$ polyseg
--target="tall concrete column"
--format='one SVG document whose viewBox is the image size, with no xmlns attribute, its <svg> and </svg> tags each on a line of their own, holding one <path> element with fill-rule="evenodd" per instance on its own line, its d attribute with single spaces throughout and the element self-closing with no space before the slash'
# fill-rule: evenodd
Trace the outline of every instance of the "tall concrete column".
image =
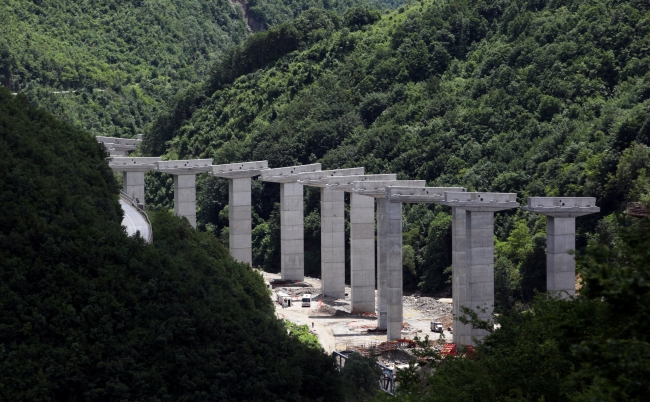
<svg viewBox="0 0 650 402">
<path fill-rule="evenodd" d="M 229 179 L 229 247 L 231 254 L 235 260 L 246 263 L 252 264 L 252 226 L 251 177 Z"/>
<path fill-rule="evenodd" d="M 363 174 L 365 169 L 361 167 L 300 173 L 298 183 L 308 186 L 319 187 L 321 194 L 321 265 L 322 293 L 327 296 L 338 298 L 345 298 L 345 222 L 344 191 L 327 186 L 329 178 Z"/>
<path fill-rule="evenodd" d="M 299 183 L 301 173 L 321 171 L 321 164 L 316 164 L 277 168 L 261 170 L 261 181 L 280 183 L 280 212 L 281 234 L 281 279 L 303 281 L 304 279 L 304 218 L 303 195 L 303 184 Z"/>
<path fill-rule="evenodd" d="M 140 204 L 145 204 L 145 184 L 144 179 L 146 171 L 157 169 L 157 162 L 162 159 L 159 157 L 136 157 L 132 158 L 126 157 L 111 157 L 109 160 L 109 166 L 112 170 L 122 172 L 123 178 L 123 192 L 134 199 L 139 201 Z"/>
<path fill-rule="evenodd" d="M 466 345 L 469 341 L 467 334 L 469 327 L 461 323 L 458 319 L 462 314 L 462 307 L 467 307 L 466 300 L 467 277 L 466 272 L 465 258 L 466 250 L 466 211 L 458 208 L 452 208 L 452 302 L 453 324 L 453 338 L 455 343 Z"/>
<path fill-rule="evenodd" d="M 261 170 L 268 168 L 268 161 L 253 161 L 249 162 L 227 164 L 213 165 L 211 175 L 229 180 L 229 246 L 230 252 L 235 260 L 252 265 L 252 203 L 251 199 L 252 193 L 251 183 L 252 177 L 260 175 Z"/>
<path fill-rule="evenodd" d="M 386 242 L 388 233 L 387 210 L 387 203 L 385 198 L 377 198 L 377 252 L 377 282 L 378 304 L 377 308 L 378 324 L 378 329 L 387 329 L 388 311 L 388 303 L 387 299 L 388 291 L 388 267 Z"/>
<path fill-rule="evenodd" d="M 465 228 L 466 232 L 465 255 L 465 265 L 466 285 L 465 302 L 467 307 L 476 313 L 479 319 L 493 321 L 494 293 L 494 212 L 519 207 L 514 193 L 486 193 L 446 192 L 443 204 L 457 209 L 456 214 L 463 213 L 459 210 L 465 210 Z M 461 329 L 460 342 L 471 345 L 477 340 L 481 340 L 489 332 L 469 326 Z M 462 300 L 459 300 L 458 309 L 462 306 Z"/>
<path fill-rule="evenodd" d="M 492 320 L 494 303 L 494 212 L 466 211 L 466 244 L 467 300 L 468 306 L 475 311 L 481 320 Z M 489 334 L 485 329 L 470 328 L 469 336 L 480 339 Z"/>
<path fill-rule="evenodd" d="M 400 339 L 401 334 L 402 312 L 402 280 L 401 273 L 402 269 L 401 228 L 401 203 L 391 205 L 387 200 L 388 188 L 392 186 L 401 186 L 423 188 L 427 184 L 422 180 L 380 180 L 376 181 L 360 181 L 354 183 L 353 193 L 370 196 L 377 199 L 377 277 L 378 301 L 377 306 L 378 328 L 387 330 L 388 340 Z M 398 230 L 400 235 L 398 235 L 390 230 Z M 399 229 L 395 225 L 399 218 Z M 397 271 L 401 272 L 398 279 Z M 396 326 L 399 321 L 399 328 Z"/>
<path fill-rule="evenodd" d="M 303 186 L 298 183 L 282 183 L 280 192 L 281 230 L 281 263 L 282 279 L 298 280 L 302 281 L 304 278 L 304 218 L 303 195 Z"/>
<path fill-rule="evenodd" d="M 143 171 L 132 171 L 128 172 L 123 172 L 123 191 L 135 200 L 136 199 L 140 201 L 140 203 L 145 203 L 145 184 L 144 180 L 145 172 Z"/>
<path fill-rule="evenodd" d="M 196 227 L 196 175 L 203 172 L 207 172 L 211 171 L 212 159 L 195 159 L 193 160 L 183 160 L 161 161 L 157 162 L 157 171 L 173 175 L 174 187 L 174 211 L 176 215 L 187 218 L 192 227 Z"/>
<path fill-rule="evenodd" d="M 569 254 L 570 250 L 575 250 L 575 217 L 599 212 L 600 208 L 595 206 L 596 199 L 592 197 L 528 197 L 528 205 L 522 209 L 547 216 L 547 292 L 566 297 L 575 295 L 575 260 L 573 255 Z"/>
<path fill-rule="evenodd" d="M 321 253 L 322 269 L 321 273 L 322 281 L 322 292 L 325 296 L 329 296 L 342 299 L 345 298 L 345 223 L 344 192 L 333 190 L 330 188 L 321 188 Z"/>
<path fill-rule="evenodd" d="M 402 302 L 403 284 L 403 275 L 402 271 L 403 267 L 402 252 L 402 203 L 397 203 L 389 202 L 384 204 L 386 212 L 386 224 L 384 244 L 386 263 L 385 273 L 386 279 L 387 328 L 387 340 L 401 339 L 401 332 L 403 324 L 403 306 Z"/>
<path fill-rule="evenodd" d="M 465 212 L 452 207 L 452 263 L 454 269 L 452 279 L 454 314 L 465 301 L 464 284 L 465 277 L 464 273 L 465 255 Z M 408 187 L 390 185 L 386 187 L 386 203 L 400 205 L 400 212 L 402 203 L 425 204 L 441 204 L 444 200 L 445 192 L 465 192 L 463 187 Z M 392 239 L 387 240 L 389 244 L 386 248 L 388 254 L 387 258 L 390 262 L 390 254 L 395 252 L 402 247 L 401 228 L 401 222 L 399 240 L 395 232 Z M 460 335 L 454 322 L 454 342 L 459 343 Z M 395 271 L 398 264 L 396 260 L 388 265 Z M 400 335 L 394 330 L 392 331 L 395 336 Z M 397 278 L 388 280 L 396 283 Z M 391 218 L 386 218 L 390 226 Z M 462 275 L 462 287 L 459 279 Z M 458 288 L 463 289 L 462 296 Z M 397 215 L 397 209 L 392 213 Z M 392 229 L 397 231 L 397 225 Z"/>
<path fill-rule="evenodd" d="M 375 312 L 375 207 L 374 198 L 352 193 L 350 197 L 350 234 L 351 284 L 351 312 L 356 314 L 364 312 Z"/>
<path fill-rule="evenodd" d="M 361 174 L 355 174 L 341 177 L 327 177 L 328 187 L 342 191 L 351 192 L 350 201 L 350 240 L 351 280 L 351 311 L 356 314 L 365 313 L 375 313 L 376 304 L 375 299 L 375 206 L 374 198 L 359 194 L 352 191 L 355 183 L 380 180 L 387 181 L 396 181 L 396 174 L 365 175 Z"/>
<path fill-rule="evenodd" d="M 173 175 L 174 191 L 174 214 L 187 218 L 192 227 L 196 227 L 196 177 L 193 173 L 188 175 Z"/>
</svg>

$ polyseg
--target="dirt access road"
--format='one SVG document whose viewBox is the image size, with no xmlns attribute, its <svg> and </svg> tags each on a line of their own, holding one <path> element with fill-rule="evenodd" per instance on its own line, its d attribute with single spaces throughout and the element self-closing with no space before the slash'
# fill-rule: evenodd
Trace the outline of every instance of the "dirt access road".
<svg viewBox="0 0 650 402">
<path fill-rule="evenodd" d="M 308 287 L 288 287 L 272 289 L 272 298 L 276 300 L 275 292 L 283 292 L 294 298 L 291 306 L 286 308 L 275 302 L 277 317 L 289 320 L 300 325 L 307 325 L 317 335 L 324 350 L 330 354 L 336 350 L 346 350 L 353 346 L 376 344 L 386 341 L 386 334 L 371 332 L 377 325 L 377 317 L 350 315 L 350 288 L 346 287 L 346 299 L 337 299 L 321 296 L 321 279 L 313 278 L 305 278 L 304 283 Z M 430 321 L 441 321 L 445 327 L 451 326 L 451 299 L 437 299 L 426 297 L 403 296 L 405 329 L 402 333 L 402 338 L 411 339 L 418 335 L 421 339 L 426 335 L 435 340 L 440 339 L 440 334 L 430 332 Z M 302 307 L 301 296 L 308 293 L 312 295 L 311 307 Z M 271 274 L 260 271 L 267 283 L 280 278 L 280 274 Z M 452 342 L 453 338 L 451 332 L 443 331 L 446 342 Z"/>
</svg>

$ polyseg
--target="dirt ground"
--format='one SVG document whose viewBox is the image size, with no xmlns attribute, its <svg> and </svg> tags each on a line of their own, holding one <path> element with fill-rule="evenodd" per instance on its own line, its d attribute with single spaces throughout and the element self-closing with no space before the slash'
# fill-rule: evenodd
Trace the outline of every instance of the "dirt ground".
<svg viewBox="0 0 650 402">
<path fill-rule="evenodd" d="M 322 296 L 320 279 L 306 277 L 304 283 L 305 287 L 279 287 L 271 290 L 274 302 L 276 298 L 276 292 L 283 292 L 293 297 L 291 307 L 285 307 L 275 302 L 277 317 L 289 320 L 300 325 L 308 325 L 314 334 L 316 334 L 324 350 L 330 354 L 336 350 L 348 350 L 355 347 L 386 342 L 386 333 L 373 333 L 377 326 L 377 317 L 350 315 L 350 288 L 346 287 L 346 299 L 337 299 Z M 445 342 L 453 342 L 453 336 L 446 328 L 452 325 L 451 298 L 439 299 L 406 295 L 403 299 L 405 328 L 402 332 L 402 339 L 412 339 L 416 336 L 423 338 L 428 334 L 430 340 L 440 339 L 440 334 L 431 332 L 429 324 L 433 321 L 441 321 L 445 329 L 444 336 Z M 378 358 L 382 363 L 391 366 L 406 364 L 410 355 L 400 350 L 386 353 Z M 301 298 L 302 294 L 312 294 L 311 307 L 302 307 Z M 275 279 L 280 279 L 280 275 L 260 271 L 267 283 Z"/>
</svg>

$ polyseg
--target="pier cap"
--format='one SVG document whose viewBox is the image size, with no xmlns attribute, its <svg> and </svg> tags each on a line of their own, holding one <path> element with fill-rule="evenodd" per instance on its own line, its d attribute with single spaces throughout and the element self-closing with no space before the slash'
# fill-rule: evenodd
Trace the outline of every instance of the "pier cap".
<svg viewBox="0 0 650 402">
<path fill-rule="evenodd" d="M 183 175 L 198 174 L 204 172 L 208 172 L 212 170 L 212 159 L 194 159 L 190 160 L 181 160 L 161 161 L 157 162 L 157 171 L 174 175 Z"/>
<path fill-rule="evenodd" d="M 372 174 L 370 175 L 355 175 L 335 177 L 329 177 L 327 180 L 327 187 L 330 188 L 343 191 L 348 191 L 348 192 L 352 190 L 355 182 L 360 181 L 375 181 L 379 180 L 388 181 L 396 181 L 396 174 Z"/>
<path fill-rule="evenodd" d="M 365 169 L 361 166 L 356 168 L 349 168 L 309 172 L 300 173 L 298 183 L 308 186 L 320 187 L 323 188 L 327 186 L 329 177 L 336 177 L 356 175 L 363 175 Z"/>
<path fill-rule="evenodd" d="M 297 182 L 300 178 L 299 173 L 321 171 L 321 163 L 315 163 L 317 164 L 300 165 L 288 167 L 265 169 L 261 171 L 261 180 L 263 181 L 279 183 L 288 183 Z"/>
<path fill-rule="evenodd" d="M 352 192 L 377 198 L 386 198 L 386 187 L 391 185 L 403 187 L 426 187 L 426 180 L 397 180 L 393 181 L 381 180 L 377 181 L 356 181 L 353 185 Z"/>
<path fill-rule="evenodd" d="M 527 201 L 527 205 L 522 208 L 524 210 L 544 215 L 556 217 L 576 217 L 594 213 L 600 212 L 600 208 L 596 206 L 596 197 L 528 197 Z"/>
<path fill-rule="evenodd" d="M 239 163 L 212 165 L 211 175 L 218 177 L 230 179 L 239 178 L 245 178 L 257 176 L 261 174 L 261 170 L 268 169 L 268 161 L 255 161 Z"/>
<path fill-rule="evenodd" d="M 516 199 L 516 193 L 501 193 L 479 192 L 445 192 L 445 199 L 441 204 L 459 208 L 469 211 L 480 212 L 494 212 L 518 207 L 520 206 Z"/>
<path fill-rule="evenodd" d="M 467 189 L 460 187 L 413 187 L 395 186 L 391 185 L 386 187 L 386 197 L 389 202 L 402 203 L 442 203 L 445 198 L 445 192 L 465 192 Z"/>
</svg>

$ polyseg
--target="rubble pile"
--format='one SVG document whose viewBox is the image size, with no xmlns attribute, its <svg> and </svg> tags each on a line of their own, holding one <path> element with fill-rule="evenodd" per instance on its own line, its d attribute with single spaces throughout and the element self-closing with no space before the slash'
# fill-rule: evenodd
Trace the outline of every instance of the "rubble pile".
<svg viewBox="0 0 650 402">
<path fill-rule="evenodd" d="M 430 297 L 406 296 L 403 299 L 403 305 L 414 308 L 433 317 L 439 317 L 447 315 L 452 313 L 452 305 L 448 303 L 438 301 L 434 298 Z"/>
</svg>

